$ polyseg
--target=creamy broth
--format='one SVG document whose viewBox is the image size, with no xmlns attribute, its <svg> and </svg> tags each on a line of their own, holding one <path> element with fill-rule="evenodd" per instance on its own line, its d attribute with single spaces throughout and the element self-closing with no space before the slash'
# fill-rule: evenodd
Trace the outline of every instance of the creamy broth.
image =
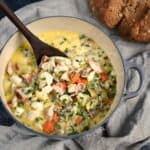
<svg viewBox="0 0 150 150">
<path fill-rule="evenodd" d="M 66 31 L 50 31 L 45 33 L 39 34 L 39 38 L 49 44 L 60 49 L 68 55 L 69 59 L 57 57 L 43 57 L 40 66 L 37 66 L 31 47 L 26 41 L 16 50 L 8 63 L 5 73 L 4 86 L 5 96 L 9 107 L 13 114 L 24 124 L 34 130 L 48 134 L 57 135 L 66 135 L 79 133 L 95 126 L 101 122 L 108 112 L 110 108 L 116 93 L 116 78 L 114 70 L 110 60 L 100 46 L 91 39 L 85 35 L 78 33 Z"/>
</svg>

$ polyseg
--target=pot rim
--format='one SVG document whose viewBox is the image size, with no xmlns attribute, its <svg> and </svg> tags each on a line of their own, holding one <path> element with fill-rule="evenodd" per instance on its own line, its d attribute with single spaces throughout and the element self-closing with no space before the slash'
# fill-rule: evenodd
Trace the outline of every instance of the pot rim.
<svg viewBox="0 0 150 150">
<path fill-rule="evenodd" d="M 8 109 L 5 105 L 5 103 L 1 99 L 2 104 L 7 112 L 18 125 L 20 125 L 26 129 L 34 134 L 43 136 L 48 138 L 52 140 L 58 140 L 71 139 L 75 138 L 89 134 L 93 132 L 100 127 L 102 127 L 109 119 L 115 111 L 117 107 L 118 107 L 120 103 L 122 98 L 123 98 L 123 93 L 125 88 L 126 76 L 125 72 L 126 72 L 124 59 L 123 58 L 119 49 L 116 45 L 114 41 L 105 33 L 96 25 L 95 24 L 88 21 L 84 19 L 78 17 L 70 16 L 61 16 L 57 15 L 59 16 L 48 16 L 35 19 L 25 24 L 27 26 L 37 21 L 46 19 L 50 18 L 70 18 L 74 19 L 87 23 L 92 26 L 96 27 L 99 30 L 110 40 L 117 51 L 120 58 L 121 59 L 124 72 L 124 76 L 123 87 L 121 91 L 120 92 L 122 96 L 121 96 L 113 110 L 110 113 L 106 118 L 97 125 L 94 127 L 80 133 L 69 135 L 61 135 L 63 136 L 57 135 L 50 135 L 36 131 L 27 126 L 21 122 L 15 117 L 14 116 L 12 112 L 8 110 Z M 1 49 L 0 53 L 2 52 L 4 48 L 14 35 L 20 31 L 18 30 L 16 31 L 10 35 L 10 36 Z"/>
</svg>

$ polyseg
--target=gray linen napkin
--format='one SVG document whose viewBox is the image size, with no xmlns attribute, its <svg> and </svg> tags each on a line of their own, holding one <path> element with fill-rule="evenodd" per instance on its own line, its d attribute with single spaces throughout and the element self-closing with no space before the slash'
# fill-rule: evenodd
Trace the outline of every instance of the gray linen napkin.
<svg viewBox="0 0 150 150">
<path fill-rule="evenodd" d="M 142 92 L 138 97 L 131 99 L 127 101 L 123 101 L 119 106 L 108 122 L 105 126 L 98 129 L 91 133 L 76 139 L 59 141 L 52 141 L 44 137 L 38 136 L 30 132 L 15 124 L 10 127 L 4 126 L 0 126 L 0 150 L 83 150 L 81 149 L 88 150 L 149 150 L 150 148 L 150 107 L 150 44 L 140 44 L 126 41 L 122 39 L 118 36 L 116 32 L 107 29 L 93 18 L 88 8 L 88 0 L 45 0 L 40 2 L 32 4 L 23 8 L 16 12 L 19 17 L 21 18 L 24 23 L 28 23 L 34 20 L 42 17 L 51 16 L 57 16 L 61 15 L 66 16 L 72 16 L 84 19 L 96 25 L 112 38 L 117 45 L 121 53 L 126 60 L 141 64 L 144 70 L 145 78 L 145 87 Z M 17 30 L 8 19 L 5 18 L 0 21 L 0 49 L 1 49 L 10 36 Z M 133 90 L 137 85 L 136 74 L 132 71 L 129 87 Z"/>
</svg>

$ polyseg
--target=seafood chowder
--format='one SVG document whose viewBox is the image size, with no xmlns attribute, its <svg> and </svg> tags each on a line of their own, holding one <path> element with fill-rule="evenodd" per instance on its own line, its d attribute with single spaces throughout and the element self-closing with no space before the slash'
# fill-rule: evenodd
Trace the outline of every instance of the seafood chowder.
<svg viewBox="0 0 150 150">
<path fill-rule="evenodd" d="M 3 82 L 6 100 L 10 110 L 18 120 L 26 126 L 36 131 L 52 135 L 68 135 L 82 132 L 99 124 L 109 111 L 114 98 L 116 94 L 116 77 L 114 69 L 109 58 L 97 43 L 90 38 L 83 34 L 67 31 L 58 31 L 51 31 L 39 34 L 39 38 L 49 44 L 65 52 L 68 56 L 68 58 L 43 56 L 43 57 L 39 66 L 37 66 L 33 51 L 26 40 L 14 53 L 9 61 L 5 71 L 5 78 Z"/>
</svg>

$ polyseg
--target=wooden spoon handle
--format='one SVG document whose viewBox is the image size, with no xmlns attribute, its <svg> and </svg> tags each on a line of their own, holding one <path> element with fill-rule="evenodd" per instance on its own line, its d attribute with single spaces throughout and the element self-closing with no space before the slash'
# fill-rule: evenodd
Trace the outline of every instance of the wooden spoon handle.
<svg viewBox="0 0 150 150">
<path fill-rule="evenodd" d="M 32 34 L 20 20 L 14 13 L 7 5 L 4 1 L 5 0 L 0 0 L 0 8 L 5 14 L 16 26 L 23 34 L 30 43 L 32 44 L 34 40 L 37 40 L 37 37 Z"/>
</svg>

